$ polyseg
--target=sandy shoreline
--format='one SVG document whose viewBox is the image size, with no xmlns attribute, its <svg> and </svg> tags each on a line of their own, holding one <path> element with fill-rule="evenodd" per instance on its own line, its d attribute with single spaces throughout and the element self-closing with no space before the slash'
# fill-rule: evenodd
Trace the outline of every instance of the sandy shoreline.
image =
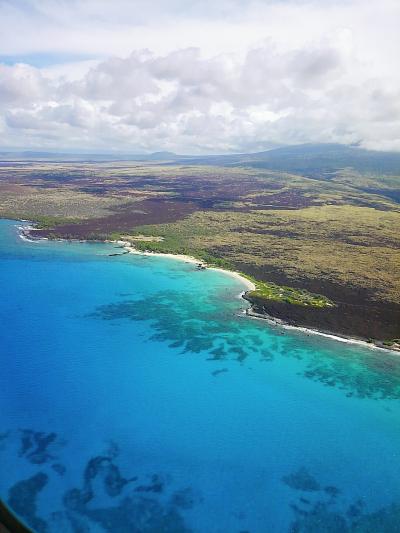
<svg viewBox="0 0 400 533">
<path fill-rule="evenodd" d="M 282 320 L 272 316 L 259 314 L 253 311 L 249 301 L 250 307 L 243 310 L 243 316 L 256 320 L 264 320 L 269 324 L 283 329 L 287 329 L 300 332 L 307 335 L 317 335 L 337 341 L 345 343 L 358 345 L 367 348 L 375 350 L 380 350 L 394 354 L 399 355 L 399 350 L 389 348 L 362 340 L 343 336 L 332 333 L 320 331 L 316 329 L 293 325 L 289 324 Z M 144 251 L 137 250 L 130 241 L 116 240 L 102 241 L 111 244 L 116 244 L 131 254 L 158 257 L 168 258 L 182 261 L 203 267 L 208 270 L 220 271 L 224 274 L 236 279 L 242 283 L 245 288 L 239 295 L 241 299 L 248 291 L 255 290 L 255 284 L 247 278 L 243 276 L 238 272 L 228 270 L 217 267 L 208 267 L 203 261 L 199 260 L 194 257 L 181 254 L 164 253 Z M 19 236 L 24 240 L 34 242 L 37 240 L 49 240 L 47 239 L 36 239 L 29 235 L 30 231 L 35 230 L 34 226 L 31 225 L 27 226 L 17 226 L 19 231 Z M 28 223 L 31 221 L 19 221 Z M 81 243 L 86 241 L 77 241 Z"/>
<path fill-rule="evenodd" d="M 184 261 L 186 263 L 191 263 L 196 265 L 200 265 L 208 270 L 218 271 L 238 280 L 244 285 L 246 291 L 255 290 L 255 285 L 254 283 L 237 272 L 224 269 L 217 267 L 211 267 L 207 266 L 204 262 L 191 256 L 184 255 L 180 254 L 162 253 L 141 251 L 136 249 L 132 243 L 125 241 L 108 241 L 123 246 L 123 248 L 133 254 L 167 258 Z"/>
</svg>

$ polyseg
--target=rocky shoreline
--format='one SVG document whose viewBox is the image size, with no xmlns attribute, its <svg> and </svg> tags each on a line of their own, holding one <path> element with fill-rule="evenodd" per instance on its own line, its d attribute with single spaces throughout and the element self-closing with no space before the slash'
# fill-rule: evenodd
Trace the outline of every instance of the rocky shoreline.
<svg viewBox="0 0 400 533">
<path fill-rule="evenodd" d="M 367 348 L 383 350 L 389 352 L 400 353 L 400 344 L 397 343 L 389 347 L 382 342 L 374 340 L 373 342 L 366 339 L 342 335 L 327 330 L 305 327 L 295 323 L 288 318 L 287 320 L 273 316 L 266 311 L 261 313 L 256 311 L 253 307 L 251 298 L 245 293 L 241 296 L 251 304 L 245 311 L 245 315 L 250 318 L 267 321 L 270 325 L 302 332 L 308 335 L 318 335 L 336 340 L 342 342 L 352 344 L 357 344 Z"/>
</svg>

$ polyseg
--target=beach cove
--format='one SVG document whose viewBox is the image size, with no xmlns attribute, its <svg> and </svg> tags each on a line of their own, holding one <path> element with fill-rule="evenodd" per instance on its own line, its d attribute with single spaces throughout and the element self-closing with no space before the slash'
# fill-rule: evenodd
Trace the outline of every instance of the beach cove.
<svg viewBox="0 0 400 533">
<path fill-rule="evenodd" d="M 331 332 L 313 328 L 307 328 L 293 323 L 292 319 L 289 321 L 277 318 L 265 312 L 259 313 L 253 306 L 253 302 L 247 296 L 248 292 L 256 290 L 256 285 L 252 280 L 242 273 L 217 267 L 211 266 L 204 262 L 191 256 L 178 254 L 152 252 L 139 250 L 129 241 L 119 240 L 121 241 L 107 241 L 105 242 L 115 243 L 123 248 L 123 254 L 128 253 L 152 257 L 168 258 L 196 265 L 199 270 L 207 269 L 221 272 L 238 280 L 242 283 L 245 289 L 239 294 L 239 298 L 243 298 L 251 304 L 244 309 L 244 314 L 251 319 L 264 320 L 272 326 L 303 332 L 307 335 L 318 335 L 338 341 L 358 345 L 368 349 L 376 349 L 391 353 L 398 353 L 400 349 L 396 343 L 393 347 L 385 346 L 382 342 L 374 341 L 375 342 L 349 336 L 334 334 Z M 113 257 L 122 253 L 117 253 L 108 254 Z M 31 226 L 30 231 L 35 229 Z"/>
<path fill-rule="evenodd" d="M 1 363 L 0 457 L 8 472 L 0 476 L 0 497 L 36 531 L 122 531 L 145 530 L 216 532 L 221 531 L 311 531 L 348 531 L 358 523 L 361 531 L 380 531 L 373 524 L 385 524 L 383 531 L 395 531 L 399 522 L 400 428 L 400 358 L 393 354 L 270 326 L 243 316 L 247 303 L 236 296 L 247 289 L 241 280 L 214 269 L 198 270 L 193 263 L 133 253 L 110 257 L 117 250 L 113 244 L 40 241 L 24 242 L 19 238 L 16 221 L 0 221 L 1 329 L 2 346 Z M 21 508 L 21 494 L 26 500 Z"/>
</svg>

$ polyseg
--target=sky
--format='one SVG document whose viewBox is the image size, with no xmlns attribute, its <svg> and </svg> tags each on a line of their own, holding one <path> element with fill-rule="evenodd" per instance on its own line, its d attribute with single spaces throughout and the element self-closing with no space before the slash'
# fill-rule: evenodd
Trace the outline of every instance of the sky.
<svg viewBox="0 0 400 533">
<path fill-rule="evenodd" d="M 400 0 L 130 0 L 0 0 L 0 149 L 117 152 L 140 153 L 164 150 L 185 154 L 225 153 L 262 151 L 278 145 L 323 142 L 355 144 L 368 149 L 400 151 Z"/>
</svg>

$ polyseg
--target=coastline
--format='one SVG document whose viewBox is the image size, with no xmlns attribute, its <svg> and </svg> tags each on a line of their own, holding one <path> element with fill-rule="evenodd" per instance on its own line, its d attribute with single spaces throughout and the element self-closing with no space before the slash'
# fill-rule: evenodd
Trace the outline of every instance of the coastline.
<svg viewBox="0 0 400 533">
<path fill-rule="evenodd" d="M 121 245 L 126 250 L 134 254 L 158 257 L 166 257 L 177 260 L 181 260 L 187 263 L 199 265 L 210 270 L 219 271 L 238 280 L 245 285 L 246 289 L 238 295 L 250 304 L 248 308 L 244 309 L 243 313 L 247 318 L 266 321 L 270 325 L 303 333 L 307 335 L 317 335 L 337 341 L 345 343 L 358 345 L 366 348 L 380 350 L 387 352 L 394 353 L 398 355 L 400 350 L 386 347 L 376 343 L 371 343 L 364 340 L 328 332 L 321 331 L 317 329 L 296 325 L 292 325 L 280 319 L 267 314 L 261 314 L 254 311 L 252 304 L 245 296 L 247 292 L 257 289 L 255 284 L 238 272 L 228 270 L 217 267 L 209 267 L 203 262 L 191 256 L 179 254 L 140 251 L 133 246 L 131 242 L 125 241 L 108 241 Z"/>
<path fill-rule="evenodd" d="M 193 264 L 198 266 L 200 270 L 204 269 L 218 271 L 222 273 L 238 280 L 245 286 L 245 290 L 241 291 L 238 297 L 248 302 L 250 306 L 243 310 L 243 315 L 247 318 L 258 320 L 264 320 L 270 325 L 281 328 L 300 332 L 307 335 L 317 335 L 337 341 L 349 344 L 353 344 L 374 350 L 380 350 L 394 354 L 399 355 L 400 349 L 383 346 L 381 342 L 368 342 L 364 340 L 327 331 L 321 331 L 315 328 L 309 328 L 294 324 L 290 324 L 284 320 L 272 316 L 267 314 L 261 314 L 254 311 L 252 303 L 246 297 L 247 292 L 255 290 L 256 286 L 253 282 L 239 272 L 228 270 L 218 267 L 209 266 L 202 261 L 188 255 L 156 252 L 144 251 L 138 250 L 131 242 L 122 240 L 106 240 L 104 241 L 98 241 L 118 245 L 128 253 L 137 255 L 167 258 Z M 30 226 L 17 226 L 19 235 L 22 240 L 33 242 L 40 240 L 50 240 L 46 238 L 36 238 L 29 233 L 35 230 L 34 222 L 23 220 L 17 222 L 28 223 Z M 78 240 L 78 242 L 91 242 L 87 240 Z M 124 255 L 124 253 L 112 255 Z M 67 239 L 56 239 L 62 241 Z"/>
<path fill-rule="evenodd" d="M 285 321 L 267 314 L 261 314 L 253 311 L 251 304 L 250 307 L 244 310 L 244 315 L 248 318 L 255 320 L 265 320 L 269 325 L 303 333 L 307 335 L 317 335 L 347 344 L 354 344 L 373 350 L 379 350 L 393 354 L 399 355 L 400 350 L 386 347 L 374 342 L 368 342 L 365 340 L 348 337 L 328 332 L 321 331 L 317 329 L 304 327 L 304 326 L 293 325 L 286 322 Z"/>
<path fill-rule="evenodd" d="M 133 254 L 157 257 L 161 257 L 184 261 L 186 263 L 191 263 L 199 266 L 204 269 L 223 272 L 224 274 L 236 279 L 246 286 L 246 290 L 242 291 L 241 295 L 248 291 L 255 290 L 255 284 L 238 272 L 228 270 L 218 267 L 207 266 L 204 262 L 199 260 L 194 257 L 188 255 L 167 253 L 155 252 L 149 252 L 137 250 L 129 241 L 106 241 L 109 242 L 119 244 L 126 250 Z"/>
</svg>

